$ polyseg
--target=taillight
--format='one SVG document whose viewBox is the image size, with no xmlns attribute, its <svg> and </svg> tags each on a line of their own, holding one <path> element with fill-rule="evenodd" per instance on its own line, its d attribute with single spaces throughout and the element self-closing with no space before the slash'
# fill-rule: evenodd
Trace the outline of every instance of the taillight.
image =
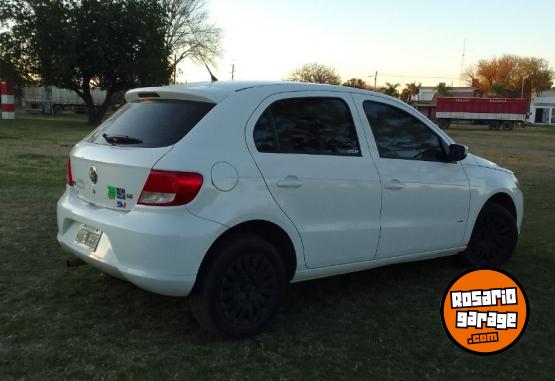
<svg viewBox="0 0 555 381">
<path fill-rule="evenodd" d="M 73 177 L 72 176 L 71 161 L 69 157 L 68 157 L 67 161 L 66 170 L 66 179 L 67 185 L 72 186 L 74 185 Z"/>
<path fill-rule="evenodd" d="M 203 182 L 203 176 L 196 173 L 160 171 L 152 170 L 149 175 L 144 186 L 137 204 L 145 205 L 168 206 L 184 205 L 193 200 L 199 192 Z"/>
</svg>

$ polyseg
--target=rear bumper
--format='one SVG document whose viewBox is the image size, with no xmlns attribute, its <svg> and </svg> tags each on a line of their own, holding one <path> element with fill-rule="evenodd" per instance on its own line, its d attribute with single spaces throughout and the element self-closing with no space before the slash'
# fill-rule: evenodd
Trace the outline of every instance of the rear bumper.
<svg viewBox="0 0 555 381">
<path fill-rule="evenodd" d="M 98 207 L 83 201 L 76 197 L 72 189 L 68 187 L 57 203 L 58 241 L 64 250 L 73 254 L 98 269 L 111 275 L 128 281 L 143 289 L 160 294 L 172 296 L 185 296 L 190 292 L 194 284 L 197 272 L 204 256 L 211 244 L 225 229 L 223 225 L 194 216 L 184 207 L 173 207 L 163 208 L 159 207 L 137 206 L 126 212 Z M 87 247 L 74 241 L 77 233 L 83 224 L 100 229 L 102 234 L 97 248 L 94 252 Z"/>
</svg>

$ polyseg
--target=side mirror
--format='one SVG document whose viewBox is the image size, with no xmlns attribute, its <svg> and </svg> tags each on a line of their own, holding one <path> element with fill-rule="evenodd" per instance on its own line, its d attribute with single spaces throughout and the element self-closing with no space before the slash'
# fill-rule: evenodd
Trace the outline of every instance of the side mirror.
<svg viewBox="0 0 555 381">
<path fill-rule="evenodd" d="M 449 145 L 449 151 L 446 157 L 446 160 L 454 162 L 459 161 L 465 159 L 468 153 L 468 147 L 463 145 L 457 144 L 453 144 Z"/>
</svg>

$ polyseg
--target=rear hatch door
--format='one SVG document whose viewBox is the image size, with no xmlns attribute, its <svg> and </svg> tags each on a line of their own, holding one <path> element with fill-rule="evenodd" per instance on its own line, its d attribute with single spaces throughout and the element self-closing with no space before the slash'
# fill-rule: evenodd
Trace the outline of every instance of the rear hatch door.
<svg viewBox="0 0 555 381">
<path fill-rule="evenodd" d="M 135 205 L 152 167 L 158 160 L 171 150 L 171 147 L 155 148 L 141 148 L 106 146 L 85 142 L 75 148 L 70 158 L 75 191 L 78 197 L 83 200 L 99 206 L 114 209 L 128 210 Z"/>
<path fill-rule="evenodd" d="M 75 147 L 70 154 L 70 162 L 75 192 L 79 198 L 95 205 L 112 209 L 129 210 L 136 204 L 152 167 L 212 109 L 214 103 L 184 100 L 148 99 L 128 103 Z"/>
</svg>

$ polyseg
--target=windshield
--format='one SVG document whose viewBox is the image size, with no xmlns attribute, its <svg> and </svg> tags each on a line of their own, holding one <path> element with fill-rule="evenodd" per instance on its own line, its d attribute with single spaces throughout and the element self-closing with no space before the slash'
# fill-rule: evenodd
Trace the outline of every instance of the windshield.
<svg viewBox="0 0 555 381">
<path fill-rule="evenodd" d="M 95 130 L 88 140 L 93 143 L 106 145 L 110 144 L 149 148 L 164 147 L 175 144 L 185 136 L 215 105 L 207 102 L 172 100 L 144 100 L 128 103 Z"/>
</svg>

